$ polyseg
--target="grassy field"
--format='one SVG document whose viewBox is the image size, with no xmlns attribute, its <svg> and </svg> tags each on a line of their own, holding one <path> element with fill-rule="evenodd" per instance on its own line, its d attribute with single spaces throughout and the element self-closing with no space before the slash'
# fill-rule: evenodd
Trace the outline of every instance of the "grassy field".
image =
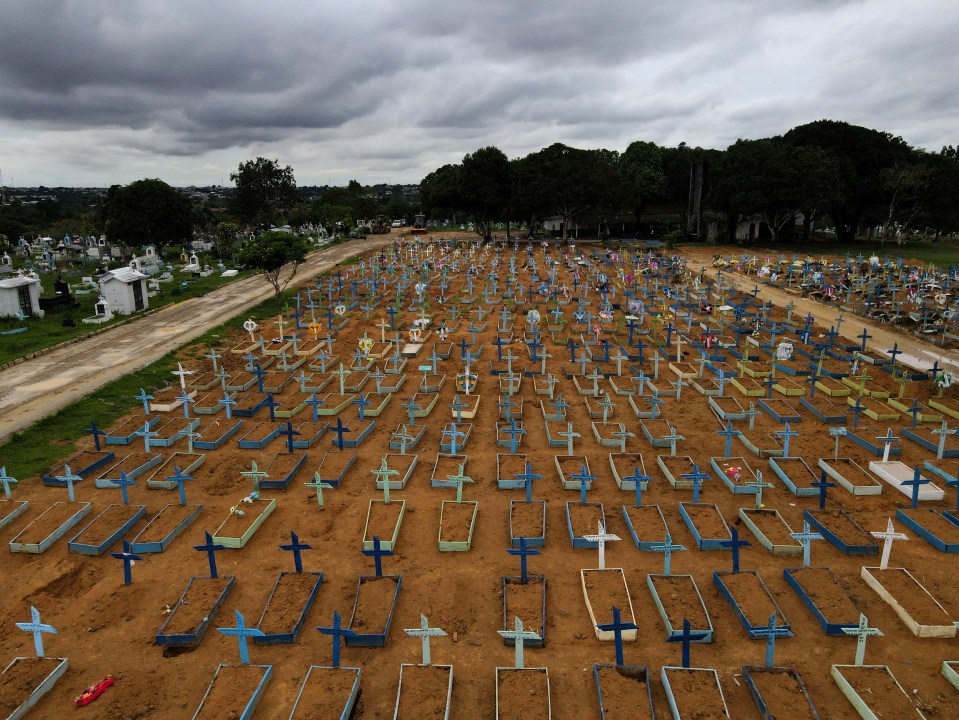
<svg viewBox="0 0 959 720">
<path fill-rule="evenodd" d="M 0 365 L 54 345 L 121 322 L 128 316 L 116 316 L 113 320 L 99 325 L 82 323 L 82 318 L 94 316 L 93 307 L 99 296 L 95 290 L 88 294 L 75 296 L 80 307 L 69 310 L 47 313 L 42 319 L 34 317 L 21 321 L 11 318 L 0 318 L 0 332 L 26 326 L 28 330 L 12 335 L 0 335 Z M 202 278 L 174 272 L 174 281 L 161 285 L 161 293 L 148 299 L 150 310 L 202 295 L 231 282 L 250 276 L 256 271 L 242 271 L 239 275 L 229 278 L 221 278 L 218 273 Z M 52 294 L 52 273 L 41 277 L 49 281 L 51 288 L 48 292 L 44 281 L 44 294 Z"/>
<path fill-rule="evenodd" d="M 74 451 L 78 439 L 85 436 L 84 430 L 95 420 L 100 428 L 107 429 L 119 418 L 131 412 L 139 404 L 133 399 L 141 387 L 149 391 L 171 384 L 171 371 L 175 369 L 177 358 L 202 356 L 212 347 L 224 347 L 227 335 L 238 329 L 248 317 L 263 321 L 278 314 L 282 306 L 271 298 L 238 317 L 214 328 L 179 350 L 172 352 L 145 368 L 116 380 L 89 396 L 36 423 L 22 432 L 16 433 L 0 447 L 0 465 L 6 465 L 8 474 L 21 480 L 38 476 Z M 288 301 L 294 296 L 292 290 L 284 299 Z"/>
</svg>

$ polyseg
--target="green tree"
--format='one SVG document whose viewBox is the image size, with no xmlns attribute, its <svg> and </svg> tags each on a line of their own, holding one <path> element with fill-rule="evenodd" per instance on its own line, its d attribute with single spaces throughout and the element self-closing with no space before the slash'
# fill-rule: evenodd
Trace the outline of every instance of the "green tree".
<svg viewBox="0 0 959 720">
<path fill-rule="evenodd" d="M 12 244 L 6 234 L 0 233 L 0 253 L 8 253 L 12 252 Z"/>
<path fill-rule="evenodd" d="M 428 174 L 420 183 L 420 196 L 424 209 L 429 216 L 434 218 L 443 213 L 452 215 L 455 223 L 455 213 L 463 208 L 459 192 L 460 185 L 459 180 L 461 166 L 457 164 L 447 164 Z"/>
<path fill-rule="evenodd" d="M 193 227 L 193 215 L 191 203 L 186 196 L 159 179 L 143 179 L 122 187 L 115 185 L 109 188 L 104 205 L 104 229 L 107 239 L 111 242 L 133 247 L 152 243 L 159 249 L 172 244 L 188 242 L 192 239 Z"/>
<path fill-rule="evenodd" d="M 510 163 L 504 153 L 494 146 L 487 146 L 464 156 L 458 175 L 459 184 L 458 193 L 463 209 L 470 213 L 477 233 L 487 241 L 492 241 L 493 224 L 502 219 L 510 202 L 511 194 Z"/>
<path fill-rule="evenodd" d="M 305 259 L 310 248 L 307 239 L 293 234 L 277 231 L 269 231 L 252 238 L 242 247 L 238 254 L 238 260 L 244 267 L 259 270 L 273 287 L 278 301 L 282 292 L 294 278 L 298 267 Z M 283 268 L 291 265 L 286 281 L 282 280 Z"/>
<path fill-rule="evenodd" d="M 535 218 L 550 214 L 560 216 L 562 224 L 562 241 L 566 241 L 568 231 L 576 214 L 589 207 L 593 196 L 590 184 L 595 178 L 596 165 L 588 151 L 569 147 L 560 143 L 556 143 L 538 152 L 532 153 L 513 163 L 514 190 L 517 204 L 531 215 L 531 228 Z"/>
<path fill-rule="evenodd" d="M 230 178 L 236 185 L 236 191 L 233 201 L 233 209 L 237 216 L 245 222 L 257 225 L 268 225 L 277 219 L 279 210 L 292 207 L 298 202 L 299 197 L 293 172 L 290 166 L 280 167 L 279 161 L 259 158 L 240 163 L 237 172 L 231 173 Z"/>
<path fill-rule="evenodd" d="M 620 158 L 620 164 L 623 175 L 628 184 L 631 200 L 633 204 L 637 223 L 641 221 L 642 212 L 651 199 L 662 196 L 667 186 L 667 178 L 663 168 L 663 149 L 651 142 L 635 141 L 629 145 Z"/>
<path fill-rule="evenodd" d="M 240 228 L 236 223 L 230 222 L 220 222 L 216 227 L 214 236 L 213 247 L 214 254 L 221 260 L 234 260 L 240 245 Z"/>
</svg>

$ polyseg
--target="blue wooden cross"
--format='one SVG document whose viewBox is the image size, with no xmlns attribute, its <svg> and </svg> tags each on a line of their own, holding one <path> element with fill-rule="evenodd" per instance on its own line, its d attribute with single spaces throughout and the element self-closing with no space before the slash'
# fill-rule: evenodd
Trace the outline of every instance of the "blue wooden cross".
<svg viewBox="0 0 959 720">
<path fill-rule="evenodd" d="M 567 346 L 570 352 L 570 363 L 576 363 L 575 352 L 578 346 L 573 338 L 570 338 Z"/>
<path fill-rule="evenodd" d="M 664 543 L 651 545 L 649 549 L 654 552 L 662 552 L 664 555 L 664 570 L 663 574 L 667 576 L 671 575 L 671 556 L 674 551 L 683 551 L 687 549 L 684 546 L 672 543 L 671 534 L 667 531 L 665 537 Z"/>
<path fill-rule="evenodd" d="M 224 406 L 226 417 L 228 420 L 232 419 L 232 406 L 236 405 L 237 403 L 230 394 L 224 391 L 224 396 L 219 403 Z"/>
<path fill-rule="evenodd" d="M 785 425 L 785 430 L 779 431 L 775 433 L 778 436 L 783 438 L 783 458 L 789 458 L 789 451 L 790 439 L 793 437 L 798 437 L 799 435 L 798 431 L 791 430 L 790 423 L 787 421 Z"/>
<path fill-rule="evenodd" d="M 297 574 L 302 573 L 302 561 L 301 554 L 303 550 L 309 550 L 314 549 L 309 545 L 304 543 L 300 543 L 298 536 L 294 531 L 291 531 L 291 544 L 280 544 L 279 549 L 286 551 L 290 551 L 293 553 L 295 569 Z"/>
<path fill-rule="evenodd" d="M 96 421 L 94 419 L 91 423 L 90 428 L 85 430 L 84 432 L 93 436 L 95 448 L 96 452 L 101 450 L 100 442 L 100 436 L 106 437 L 107 433 L 98 428 Z"/>
<path fill-rule="evenodd" d="M 918 506 L 919 495 L 921 486 L 931 483 L 931 481 L 921 475 L 921 471 L 919 466 L 915 466 L 914 471 L 914 476 L 912 480 L 904 481 L 900 482 L 900 486 L 911 487 L 911 508 L 915 510 Z"/>
<path fill-rule="evenodd" d="M 375 577 L 382 577 L 382 557 L 392 556 L 394 554 L 392 550 L 382 549 L 380 540 L 378 536 L 374 534 L 373 539 L 373 550 L 360 550 L 365 556 L 374 558 L 375 572 Z"/>
<path fill-rule="evenodd" d="M 719 541 L 719 545 L 730 548 L 732 553 L 732 570 L 734 574 L 739 573 L 740 567 L 740 557 L 739 548 L 752 545 L 747 540 L 740 540 L 737 528 L 735 526 L 730 529 L 730 539 Z"/>
<path fill-rule="evenodd" d="M 345 433 L 353 431 L 346 426 L 343 425 L 341 418 L 337 417 L 337 425 L 331 428 L 337 435 L 337 439 L 333 442 L 340 450 L 344 450 L 344 441 L 343 437 Z"/>
<path fill-rule="evenodd" d="M 18 480 L 12 477 L 7 475 L 5 466 L 0 467 L 0 483 L 2 486 L 6 499 L 11 501 L 12 497 L 10 486 L 13 484 L 18 484 Z"/>
<path fill-rule="evenodd" d="M 185 388 L 184 388 L 178 398 L 181 402 L 183 408 L 184 414 L 184 419 L 189 419 L 189 405 L 195 401 L 187 392 Z"/>
<path fill-rule="evenodd" d="M 860 414 L 864 409 L 861 401 L 861 397 L 857 395 L 855 403 L 852 407 L 853 415 L 853 419 L 852 428 L 858 428 L 858 423 Z"/>
<path fill-rule="evenodd" d="M 302 434 L 298 431 L 294 430 L 292 423 L 293 422 L 287 421 L 284 427 L 280 432 L 281 435 L 285 435 L 288 453 L 292 454 L 294 450 L 294 437 Z"/>
<path fill-rule="evenodd" d="M 524 483 L 525 491 L 525 501 L 529 504 L 532 500 L 532 487 L 533 481 L 542 479 L 542 476 L 538 474 L 532 473 L 532 465 L 528 461 L 525 465 L 525 471 L 522 473 L 518 473 L 515 475 L 516 479 Z M 959 505 L 959 500 L 957 500 L 957 505 Z"/>
<path fill-rule="evenodd" d="M 773 386 L 776 381 L 771 371 L 770 374 L 766 376 L 764 383 L 766 386 L 766 399 L 772 398 Z"/>
<path fill-rule="evenodd" d="M 340 666 L 340 655 L 341 639 L 345 637 L 351 637 L 355 636 L 355 632 L 347 628 L 343 628 L 341 624 L 341 618 L 338 612 L 334 611 L 333 616 L 333 622 L 331 627 L 317 627 L 316 629 L 321 633 L 332 637 L 332 667 L 337 668 Z"/>
<path fill-rule="evenodd" d="M 131 551 L 129 542 L 124 537 L 123 542 L 123 551 L 110 553 L 113 558 L 122 560 L 124 564 L 124 585 L 130 585 L 132 582 L 132 575 L 131 568 L 134 561 L 142 560 L 141 556 Z"/>
<path fill-rule="evenodd" d="M 144 444 L 144 451 L 149 454 L 150 451 L 150 442 L 151 438 L 160 436 L 158 432 L 152 430 L 149 422 L 145 422 L 143 428 L 142 428 L 133 434 L 143 438 Z"/>
<path fill-rule="evenodd" d="M 580 485 L 580 504 L 585 505 L 587 501 L 587 492 L 589 484 L 597 478 L 590 474 L 585 465 L 582 465 L 579 473 L 571 474 L 570 477 L 573 480 L 578 480 Z"/>
<path fill-rule="evenodd" d="M 819 508 L 824 510 L 827 497 L 828 488 L 837 486 L 836 484 L 827 480 L 827 474 L 825 470 L 822 469 L 819 482 L 815 481 L 811 483 L 812 486 L 818 488 L 819 492 Z"/>
<path fill-rule="evenodd" d="M 450 451 L 452 455 L 456 455 L 457 447 L 457 439 L 461 438 L 465 441 L 466 437 L 465 433 L 457 429 L 456 423 L 451 423 L 449 429 L 444 428 L 442 432 L 443 436 L 449 437 L 450 441 Z"/>
<path fill-rule="evenodd" d="M 509 344 L 509 343 L 503 340 L 502 337 L 497 334 L 496 338 L 493 342 L 497 349 L 497 360 L 502 360 L 502 347 Z"/>
<path fill-rule="evenodd" d="M 681 659 L 682 667 L 688 669 L 690 666 L 690 643 L 704 639 L 708 636 L 708 632 L 702 631 L 692 632 L 690 623 L 688 619 L 684 618 L 682 628 L 682 633 L 678 635 L 672 634 L 667 637 L 667 642 L 682 642 L 682 654 Z"/>
<path fill-rule="evenodd" d="M 237 610 L 235 610 L 236 627 L 217 628 L 222 635 L 237 637 L 238 641 L 240 658 L 240 663 L 246 665 L 250 663 L 247 641 L 247 637 L 261 637 L 266 634 L 257 628 L 246 628 L 244 616 Z"/>
<path fill-rule="evenodd" d="M 40 613 L 35 607 L 31 606 L 31 622 L 21 622 L 15 623 L 16 627 L 22 630 L 33 634 L 35 649 L 38 658 L 44 658 L 43 633 L 58 634 L 56 629 L 50 625 L 42 623 Z"/>
<path fill-rule="evenodd" d="M 80 476 L 73 473 L 68 465 L 64 465 L 65 472 L 63 476 L 58 476 L 54 479 L 66 483 L 68 490 L 68 496 L 71 503 L 75 501 L 74 483 L 83 479 Z"/>
<path fill-rule="evenodd" d="M 263 378 L 267 373 L 258 363 L 250 373 L 256 377 L 258 389 L 260 393 L 264 392 L 263 382 Z"/>
<path fill-rule="evenodd" d="M 516 402 L 512 400 L 512 397 L 508 395 L 504 395 L 497 405 L 506 421 L 512 420 L 512 408 L 516 407 Z"/>
<path fill-rule="evenodd" d="M 365 408 L 372 405 L 373 403 L 367 400 L 364 394 L 361 393 L 357 399 L 353 401 L 353 404 L 358 406 L 358 416 L 361 421 L 365 419 Z"/>
<path fill-rule="evenodd" d="M 638 626 L 632 622 L 623 622 L 621 619 L 621 611 L 615 604 L 612 608 L 612 623 L 597 624 L 596 628 L 601 631 L 606 632 L 613 632 L 614 638 L 616 661 L 616 666 L 620 667 L 624 665 L 623 643 L 623 632 L 631 630 L 637 630 Z"/>
<path fill-rule="evenodd" d="M 462 417 L 461 410 L 470 407 L 466 404 L 461 402 L 460 397 L 455 394 L 453 403 L 448 406 L 453 409 L 456 414 L 456 422 L 462 422 Z"/>
<path fill-rule="evenodd" d="M 193 546 L 194 550 L 207 552 L 211 578 L 218 578 L 215 554 L 216 550 L 222 550 L 226 549 L 224 545 L 214 543 L 212 535 L 208 532 L 205 532 L 205 541 L 203 545 Z"/>
<path fill-rule="evenodd" d="M 282 405 L 275 400 L 273 394 L 269 393 L 266 400 L 265 400 L 259 405 L 262 407 L 264 406 L 268 408 L 271 423 L 276 421 L 275 410 Z"/>
<path fill-rule="evenodd" d="M 751 635 L 759 637 L 766 637 L 767 644 L 766 645 L 765 666 L 769 668 L 774 666 L 774 659 L 775 641 L 777 637 L 790 637 L 792 634 L 788 627 L 777 625 L 777 613 L 773 611 L 765 628 L 754 628 Z"/>
<path fill-rule="evenodd" d="M 317 393 L 313 392 L 310 399 L 306 400 L 306 404 L 311 406 L 312 410 L 312 422 L 317 423 L 319 420 L 319 416 L 318 411 L 320 407 L 326 405 L 326 401 L 318 399 Z"/>
<path fill-rule="evenodd" d="M 697 463 L 693 462 L 693 472 L 684 474 L 680 477 L 692 481 L 693 485 L 693 503 L 699 503 L 700 483 L 709 478 L 709 475 L 701 471 Z"/>
<path fill-rule="evenodd" d="M 136 482 L 128 477 L 125 471 L 121 470 L 119 478 L 112 481 L 113 485 L 121 489 L 122 505 L 128 505 L 128 487 L 137 485 Z"/>
<path fill-rule="evenodd" d="M 867 329 L 863 326 L 863 331 L 861 335 L 857 336 L 858 338 L 862 340 L 860 349 L 861 353 L 866 351 L 867 340 L 873 337 L 867 333 Z"/>
<path fill-rule="evenodd" d="M 461 359 L 466 360 L 467 356 L 468 348 L 473 347 L 467 341 L 464 336 L 457 345 L 457 346 L 461 351 Z"/>
<path fill-rule="evenodd" d="M 638 466 L 634 465 L 633 474 L 622 478 L 623 482 L 634 482 L 634 489 L 635 499 L 634 503 L 637 508 L 642 507 L 642 502 L 643 482 L 647 483 L 651 482 L 651 478 L 641 472 Z"/>
<path fill-rule="evenodd" d="M 508 554 L 519 557 L 521 566 L 521 583 L 526 584 L 528 579 L 527 568 L 527 560 L 528 556 L 534 556 L 542 554 L 534 548 L 528 548 L 526 537 L 520 537 L 520 548 L 507 548 Z"/>
<path fill-rule="evenodd" d="M 732 444 L 732 439 L 738 435 L 739 435 L 739 431 L 734 429 L 732 424 L 732 420 L 727 420 L 726 428 L 715 432 L 718 434 L 725 437 L 724 458 L 729 458 L 731 454 Z"/>
<path fill-rule="evenodd" d="M 150 409 L 149 401 L 154 399 L 154 396 L 147 394 L 143 388 L 140 388 L 140 394 L 135 396 L 133 398 L 142 402 L 145 415 L 149 415 Z"/>
<path fill-rule="evenodd" d="M 503 432 L 509 436 L 509 442 L 510 454 L 515 454 L 519 443 L 519 438 L 526 433 L 525 429 L 521 428 L 517 425 L 516 420 L 511 418 L 509 427 L 504 429 Z"/>
<path fill-rule="evenodd" d="M 918 415 L 922 413 L 922 405 L 919 403 L 918 398 L 914 397 L 912 406 L 906 411 L 912 415 L 912 422 L 911 427 L 916 429 L 918 420 Z"/>
<path fill-rule="evenodd" d="M 181 506 L 185 506 L 187 501 L 185 489 L 185 483 L 192 480 L 192 476 L 186 475 L 182 473 L 179 467 L 175 466 L 173 475 L 166 478 L 168 480 L 175 482 L 178 488 L 180 504 Z"/>
<path fill-rule="evenodd" d="M 409 423 L 411 427 L 415 426 L 415 413 L 422 410 L 422 408 L 416 404 L 416 396 L 414 393 L 402 407 L 407 410 L 410 423 Z"/>
</svg>

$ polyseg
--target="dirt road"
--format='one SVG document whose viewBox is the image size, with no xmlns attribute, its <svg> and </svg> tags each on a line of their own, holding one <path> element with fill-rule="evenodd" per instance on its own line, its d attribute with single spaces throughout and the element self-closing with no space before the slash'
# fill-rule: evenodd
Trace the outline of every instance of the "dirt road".
<svg viewBox="0 0 959 720">
<path fill-rule="evenodd" d="M 86 396 L 115 379 L 152 363 L 170 351 L 201 335 L 210 328 L 240 314 L 270 297 L 274 289 L 260 275 L 232 283 L 206 295 L 168 306 L 153 314 L 106 331 L 86 340 L 65 346 L 5 369 L 0 376 L 0 442 L 37 421 Z M 394 237 L 387 234 L 363 241 L 353 241 L 321 250 L 313 254 L 297 271 L 295 283 L 302 283 L 350 257 L 388 244 Z"/>
</svg>

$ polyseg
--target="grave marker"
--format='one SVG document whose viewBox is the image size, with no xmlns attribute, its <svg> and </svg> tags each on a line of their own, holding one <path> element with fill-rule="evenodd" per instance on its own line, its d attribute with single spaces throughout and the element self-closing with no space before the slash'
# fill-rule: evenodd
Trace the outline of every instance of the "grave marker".
<svg viewBox="0 0 959 720">
<path fill-rule="evenodd" d="M 671 556 L 674 551 L 683 551 L 687 550 L 684 546 L 672 543 L 671 534 L 667 531 L 665 538 L 664 543 L 651 545 L 649 549 L 654 552 L 662 552 L 664 555 L 664 569 L 663 574 L 667 576 L 671 575 Z"/>
<path fill-rule="evenodd" d="M 43 634 L 58 634 L 56 629 L 51 625 L 42 623 L 40 613 L 35 607 L 31 606 L 31 622 L 21 622 L 15 623 L 16 627 L 22 630 L 33 634 L 36 654 L 38 658 L 44 658 Z"/>
<path fill-rule="evenodd" d="M 217 628 L 219 633 L 228 636 L 236 637 L 238 641 L 240 660 L 240 664 L 247 665 L 250 663 L 248 648 L 247 638 L 252 637 L 263 637 L 265 634 L 257 628 L 250 628 L 246 627 L 244 618 L 239 610 L 235 610 L 236 627 Z"/>
<path fill-rule="evenodd" d="M 6 500 L 12 500 L 12 496 L 10 486 L 13 484 L 18 484 L 18 480 L 12 477 L 7 475 L 5 466 L 0 467 L 0 483 L 2 486 Z"/>
<path fill-rule="evenodd" d="M 131 551 L 129 542 L 124 537 L 123 542 L 123 548 L 122 552 L 114 552 L 110 554 L 113 558 L 122 560 L 124 564 L 124 585 L 130 585 L 132 582 L 132 574 L 131 569 L 134 562 L 142 560 L 141 556 Z"/>
<path fill-rule="evenodd" d="M 338 669 L 340 665 L 340 660 L 341 638 L 353 637 L 357 634 L 349 628 L 342 628 L 340 614 L 334 610 L 333 617 L 333 623 L 331 627 L 317 627 L 316 629 L 321 633 L 332 637 L 332 657 L 331 666 Z"/>
<path fill-rule="evenodd" d="M 542 639 L 538 634 L 532 631 L 524 631 L 522 622 L 520 618 L 516 617 L 514 623 L 514 630 L 498 630 L 497 632 L 505 639 L 510 639 L 514 640 L 515 646 L 515 665 L 516 669 L 524 669 L 524 642 L 527 640 L 538 641 Z"/>
<path fill-rule="evenodd" d="M 751 635 L 758 637 L 766 637 L 766 645 L 765 666 L 770 669 L 774 664 L 774 659 L 775 641 L 777 637 L 788 637 L 792 636 L 791 630 L 787 627 L 777 625 L 777 614 L 774 610 L 769 619 L 768 624 L 765 628 L 755 628 L 751 631 Z"/>
<path fill-rule="evenodd" d="M 846 627 L 842 628 L 843 632 L 847 635 L 857 637 L 857 647 L 855 661 L 855 665 L 859 666 L 863 665 L 867 639 L 870 636 L 883 636 L 884 634 L 877 628 L 872 628 L 868 627 L 868 621 L 866 616 L 861 612 L 858 626 L 853 628 Z"/>
<path fill-rule="evenodd" d="M 296 533 L 291 530 L 291 543 L 279 545 L 280 550 L 289 551 L 293 553 L 296 574 L 302 574 L 302 561 L 301 554 L 303 550 L 309 550 L 314 549 L 309 545 L 304 543 L 300 543 L 299 539 Z"/>
<path fill-rule="evenodd" d="M 324 500 L 323 491 L 327 489 L 332 489 L 335 487 L 328 483 L 323 482 L 321 477 L 319 471 L 315 471 L 313 481 L 304 483 L 305 486 L 315 490 L 317 498 L 317 503 L 318 507 L 324 507 Z"/>
<path fill-rule="evenodd" d="M 373 539 L 373 549 L 369 550 L 361 550 L 361 553 L 368 557 L 374 557 L 375 577 L 382 577 L 382 558 L 394 555 L 392 550 L 382 548 L 380 540 L 378 536 L 374 534 Z"/>
<path fill-rule="evenodd" d="M 432 637 L 446 637 L 447 633 L 439 628 L 431 628 L 426 616 L 421 614 L 420 628 L 404 629 L 405 633 L 413 637 L 420 637 L 422 641 L 422 665 L 428 666 L 431 665 L 430 647 L 430 641 Z"/>
<path fill-rule="evenodd" d="M 709 636 L 709 633 L 702 631 L 692 632 L 690 623 L 688 619 L 684 618 L 682 628 L 681 634 L 670 634 L 665 641 L 669 643 L 676 642 L 681 642 L 682 646 L 681 662 L 681 666 L 687 670 L 690 666 L 690 646 L 692 642 L 702 640 Z"/>
<path fill-rule="evenodd" d="M 621 668 L 624 664 L 623 643 L 623 634 L 625 631 L 638 630 L 638 626 L 632 622 L 623 622 L 621 619 L 621 613 L 618 607 L 614 605 L 612 608 L 612 623 L 596 624 L 597 631 L 610 632 L 614 633 L 614 638 L 616 661 L 616 666 Z"/>
<path fill-rule="evenodd" d="M 528 579 L 527 566 L 527 557 L 542 554 L 534 548 L 529 548 L 525 537 L 519 538 L 520 544 L 520 548 L 507 548 L 508 554 L 519 557 L 521 566 L 521 583 L 525 585 Z"/>
<path fill-rule="evenodd" d="M 582 536 L 584 540 L 597 543 L 598 551 L 598 567 L 601 571 L 605 569 L 605 547 L 607 542 L 618 541 L 621 539 L 614 534 L 607 533 L 601 521 L 598 524 L 598 531 L 596 534 L 586 535 Z"/>
</svg>

